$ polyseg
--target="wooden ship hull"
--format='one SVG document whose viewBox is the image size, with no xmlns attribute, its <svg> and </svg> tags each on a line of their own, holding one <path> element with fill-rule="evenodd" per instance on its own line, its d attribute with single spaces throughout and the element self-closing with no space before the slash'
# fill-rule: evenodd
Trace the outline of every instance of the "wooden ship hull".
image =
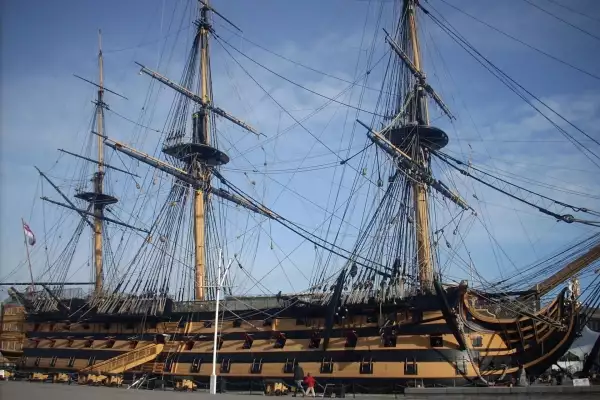
<svg viewBox="0 0 600 400">
<path fill-rule="evenodd" d="M 0 304 L 0 353 L 11 362 L 20 359 L 23 354 L 23 346 L 25 339 L 25 330 L 24 326 L 25 318 L 25 312 L 24 307 L 16 304 Z"/>
<path fill-rule="evenodd" d="M 441 295 L 421 296 L 383 305 L 372 303 L 349 307 L 327 333 L 326 326 L 326 307 L 291 298 L 261 298 L 245 299 L 243 304 L 234 300 L 224 301 L 230 312 L 225 312 L 219 333 L 216 374 L 229 383 L 239 382 L 246 389 L 250 383 L 270 378 L 292 380 L 295 361 L 320 382 L 354 385 L 354 390 L 391 390 L 400 386 L 477 385 L 510 381 L 523 367 L 528 375 L 540 375 L 564 354 L 576 338 L 578 316 L 575 302 L 568 300 L 564 290 L 552 303 L 529 317 L 499 318 L 486 309 L 474 308 L 475 296 L 453 287 Z M 166 379 L 191 376 L 198 381 L 207 383 L 211 374 L 214 327 L 214 303 L 197 302 L 193 304 L 166 303 L 165 314 L 161 318 L 90 314 L 83 323 L 76 317 L 66 321 L 62 315 L 32 314 L 28 317 L 23 366 L 26 370 L 57 372 L 149 374 Z M 177 311 L 194 306 L 194 313 Z M 547 321 L 564 321 L 562 327 Z M 261 319 L 261 315 L 277 315 L 273 318 Z M 460 311 L 450 315 L 451 309 Z M 383 319 L 388 324 L 382 328 Z"/>
</svg>

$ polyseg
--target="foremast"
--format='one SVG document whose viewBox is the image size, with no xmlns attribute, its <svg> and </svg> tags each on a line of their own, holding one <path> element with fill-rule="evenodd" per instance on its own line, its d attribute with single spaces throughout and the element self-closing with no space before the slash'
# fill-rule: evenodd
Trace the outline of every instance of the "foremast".
<svg viewBox="0 0 600 400">
<path fill-rule="evenodd" d="M 403 160 L 403 165 L 420 171 L 418 179 L 413 179 L 413 202 L 415 219 L 414 224 L 419 286 L 423 292 L 432 292 L 434 288 L 434 281 L 440 279 L 433 276 L 434 272 L 429 214 L 428 189 L 430 187 L 465 210 L 470 209 L 474 211 L 468 204 L 457 195 L 448 190 L 447 186 L 432 177 L 431 166 L 431 154 L 440 156 L 438 151 L 448 144 L 448 137 L 442 130 L 430 126 L 428 103 L 429 96 L 448 118 L 454 119 L 448 108 L 443 102 L 440 97 L 426 81 L 426 76 L 423 70 L 419 43 L 416 14 L 417 8 L 422 8 L 417 0 L 403 0 L 401 21 L 399 32 L 402 39 L 401 47 L 386 31 L 386 40 L 403 62 L 408 72 L 407 76 L 412 75 L 414 87 L 407 87 L 406 96 L 397 101 L 396 111 L 397 115 L 391 125 L 383 130 L 387 134 L 383 135 L 370 129 L 371 139 L 387 151 Z M 560 284 L 573 277 L 584 268 L 590 265 L 600 257 L 600 246 L 597 242 L 588 252 L 580 255 L 554 275 L 527 291 L 535 292 L 538 297 L 546 294 Z M 559 220 L 573 223 L 574 219 L 571 215 L 560 215 L 541 209 L 544 213 L 554 216 Z M 395 126 L 397 120 L 402 121 Z"/>
<path fill-rule="evenodd" d="M 419 3 L 415 0 L 404 0 L 400 9 L 401 15 L 393 35 L 384 30 L 386 34 L 386 40 L 397 57 L 393 64 L 399 64 L 398 70 L 394 69 L 389 78 L 396 87 L 392 109 L 382 111 L 386 115 L 394 114 L 383 123 L 384 127 L 378 132 L 359 120 L 359 123 L 368 129 L 367 137 L 389 155 L 394 161 L 396 173 L 390 180 L 392 190 L 396 190 L 406 198 L 406 204 L 394 202 L 386 204 L 394 209 L 396 214 L 405 216 L 401 229 L 406 229 L 406 233 L 410 231 L 410 242 L 399 241 L 398 247 L 393 250 L 395 254 L 393 264 L 394 274 L 404 277 L 406 268 L 399 269 L 402 264 L 409 263 L 414 267 L 413 293 L 433 293 L 434 286 L 433 244 L 431 238 L 429 210 L 429 189 L 434 190 L 466 211 L 472 208 L 446 185 L 434 177 L 431 170 L 431 154 L 448 145 L 448 135 L 440 129 L 429 125 L 428 101 L 430 97 L 450 119 L 454 118 L 440 97 L 428 83 L 422 66 L 417 29 L 416 10 Z M 378 221 L 380 228 L 387 229 L 388 223 L 380 218 Z M 402 178 L 396 180 L 396 175 Z"/>
</svg>

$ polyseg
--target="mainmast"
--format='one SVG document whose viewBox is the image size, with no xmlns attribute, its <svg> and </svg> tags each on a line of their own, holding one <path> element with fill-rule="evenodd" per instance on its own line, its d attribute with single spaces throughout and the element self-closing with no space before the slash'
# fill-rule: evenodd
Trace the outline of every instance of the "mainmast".
<svg viewBox="0 0 600 400">
<path fill-rule="evenodd" d="M 209 6 L 207 0 L 206 3 L 200 3 L 199 49 L 200 55 L 200 94 L 203 104 L 199 105 L 199 109 L 193 116 L 193 143 L 210 145 L 210 114 L 206 106 L 211 103 L 210 77 L 209 38 L 210 23 L 208 19 Z M 194 291 L 196 300 L 204 300 L 204 293 L 206 270 L 205 233 L 205 198 L 210 190 L 210 170 L 203 164 L 194 161 L 192 168 L 192 174 L 203 182 L 205 187 L 198 188 L 194 193 L 194 226 L 195 266 L 195 278 Z"/>
<path fill-rule="evenodd" d="M 177 135 L 167 138 L 163 146 L 163 153 L 185 163 L 187 167 L 185 172 L 180 170 L 175 174 L 181 179 L 191 184 L 194 189 L 193 211 L 194 215 L 194 300 L 203 300 L 206 296 L 206 214 L 209 196 L 213 194 L 230 201 L 247 206 L 243 201 L 235 196 L 224 194 L 222 190 L 216 190 L 211 187 L 211 177 L 214 172 L 213 168 L 229 163 L 229 157 L 217 148 L 210 132 L 213 113 L 224 118 L 250 132 L 258 134 L 252 127 L 213 104 L 209 47 L 209 36 L 213 30 L 209 18 L 209 12 L 215 13 L 236 29 L 240 30 L 204 0 L 198 0 L 200 5 L 200 17 L 196 24 L 198 28 L 194 50 L 200 53 L 198 91 L 194 93 L 184 85 L 180 85 L 138 63 L 142 67 L 141 71 L 175 90 L 195 103 L 198 109 L 192 115 L 192 133 L 190 142 L 185 143 Z M 132 149 L 126 149 L 120 144 L 114 148 L 157 167 L 173 172 L 173 168 L 166 163 L 155 164 L 147 155 L 141 155 Z"/>
<path fill-rule="evenodd" d="M 103 70 L 102 39 L 100 29 L 98 32 L 99 50 L 98 55 L 99 77 L 99 86 L 97 94 L 96 113 L 97 133 L 98 131 L 97 144 L 98 158 L 97 171 L 94 177 L 94 190 L 96 194 L 103 195 L 104 165 L 103 167 L 104 157 L 102 135 L 104 135 L 103 124 L 103 110 L 104 104 L 103 99 L 104 93 Z M 96 295 L 101 292 L 103 284 L 103 259 L 102 255 L 103 227 L 103 214 L 104 204 L 95 201 L 94 206 L 94 243 L 95 289 Z"/>
<path fill-rule="evenodd" d="M 180 162 L 177 166 L 150 156 L 122 143 L 111 139 L 101 133 L 100 124 L 97 133 L 103 144 L 151 166 L 169 173 L 178 180 L 177 184 L 184 182 L 194 190 L 193 212 L 194 216 L 193 238 L 194 244 L 194 300 L 202 300 L 206 298 L 207 262 L 206 239 L 206 213 L 210 206 L 209 196 L 213 195 L 271 218 L 278 218 L 275 214 L 263 207 L 221 188 L 212 188 L 211 179 L 213 174 L 224 180 L 216 168 L 229 162 L 229 156 L 219 149 L 211 133 L 214 113 L 251 133 L 259 134 L 254 128 L 213 103 L 210 67 L 209 36 L 213 31 L 209 18 L 209 12 L 216 14 L 237 30 L 241 30 L 204 0 L 198 0 L 200 7 L 199 19 L 195 23 L 197 29 L 190 59 L 194 66 L 199 54 L 199 68 L 198 91 L 192 91 L 190 87 L 194 77 L 188 73 L 196 68 L 186 70 L 180 84 L 140 64 L 141 72 L 164 84 L 196 104 L 196 110 L 192 115 L 192 131 L 191 140 L 187 139 L 178 125 L 182 120 L 178 118 L 171 131 L 163 143 L 162 152 L 171 159 Z M 101 189 L 101 180 L 97 180 L 99 189 Z"/>
<path fill-rule="evenodd" d="M 415 227 L 417 250 L 417 258 L 420 286 L 423 291 L 430 292 L 433 287 L 433 267 L 431 253 L 428 198 L 427 187 L 423 182 L 417 181 L 413 184 L 414 195 Z M 412 61 L 417 72 L 422 75 L 421 59 L 418 39 L 415 0 L 404 0 L 404 10 L 406 17 L 405 22 L 408 26 L 406 27 L 411 48 Z M 410 121 L 416 125 L 430 126 L 426 96 L 423 87 L 416 85 L 415 90 L 415 121 Z M 415 162 L 428 171 L 430 162 L 428 151 L 418 141 L 414 157 Z"/>
</svg>

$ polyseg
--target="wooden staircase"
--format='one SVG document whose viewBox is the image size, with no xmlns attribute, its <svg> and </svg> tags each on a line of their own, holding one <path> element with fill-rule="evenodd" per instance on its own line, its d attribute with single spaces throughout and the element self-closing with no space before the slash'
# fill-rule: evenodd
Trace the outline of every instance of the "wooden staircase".
<svg viewBox="0 0 600 400">
<path fill-rule="evenodd" d="M 135 349 L 120 355 L 104 361 L 92 366 L 87 367 L 79 371 L 81 373 L 100 372 L 105 373 L 122 373 L 155 360 L 158 355 L 163 351 L 164 344 L 153 344 L 155 343 Z"/>
<path fill-rule="evenodd" d="M 166 359 L 170 354 L 179 352 L 184 344 L 178 342 L 170 341 L 165 343 L 161 351 L 153 358 L 130 369 L 143 374 L 157 374 L 161 375 L 165 373 L 166 363 Z M 165 326 L 173 330 L 177 328 L 178 322 L 173 323 L 165 323 Z"/>
</svg>

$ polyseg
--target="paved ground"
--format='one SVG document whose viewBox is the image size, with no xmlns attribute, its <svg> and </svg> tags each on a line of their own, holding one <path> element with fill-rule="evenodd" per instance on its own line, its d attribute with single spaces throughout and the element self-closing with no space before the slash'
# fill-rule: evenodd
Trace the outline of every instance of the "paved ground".
<svg viewBox="0 0 600 400">
<path fill-rule="evenodd" d="M 174 400 L 208 400 L 213 397 L 205 391 L 189 393 L 166 391 L 130 390 L 122 388 L 94 387 L 46 383 L 34 383 L 19 381 L 21 382 L 0 382 L 0 400 L 24 399 L 29 400 L 124 400 L 153 400 L 157 399 Z M 479 395 L 475 394 L 465 395 L 439 395 L 397 395 L 398 400 L 432 399 L 455 400 L 475 399 L 479 400 L 522 399 L 564 400 L 569 399 L 585 400 L 590 399 L 600 399 L 599 393 L 560 393 L 561 387 L 553 387 L 554 394 L 506 394 L 498 392 L 494 395 Z M 255 400 L 262 395 L 237 394 L 217 394 L 218 400 L 237 400 L 250 399 Z M 356 397 L 371 400 L 392 400 L 394 396 L 378 396 L 372 395 Z M 348 395 L 346 399 L 352 399 L 353 395 Z M 291 400 L 291 396 L 286 397 Z"/>
</svg>

